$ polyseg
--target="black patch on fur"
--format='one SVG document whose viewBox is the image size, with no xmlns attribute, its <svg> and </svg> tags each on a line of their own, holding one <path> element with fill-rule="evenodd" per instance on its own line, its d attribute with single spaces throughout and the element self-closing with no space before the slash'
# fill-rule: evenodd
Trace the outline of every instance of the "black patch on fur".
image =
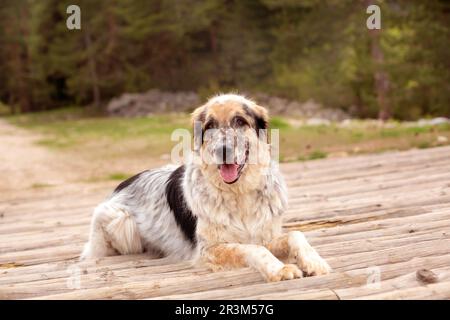
<svg viewBox="0 0 450 320">
<path fill-rule="evenodd" d="M 258 131 L 260 129 L 267 129 L 268 127 L 268 123 L 264 118 L 259 116 L 255 116 L 255 120 Z"/>
<path fill-rule="evenodd" d="M 185 170 L 185 166 L 183 165 L 173 171 L 168 180 L 165 191 L 168 204 L 174 215 L 177 224 L 180 228 L 184 234 L 187 240 L 189 241 L 195 246 L 197 242 L 196 235 L 197 217 L 194 216 L 191 211 L 188 207 L 186 203 L 181 185 Z"/>
<path fill-rule="evenodd" d="M 203 110 L 198 117 L 198 121 L 202 122 L 203 123 L 204 123 L 206 116 L 206 110 Z"/>
<path fill-rule="evenodd" d="M 256 133 L 259 138 L 259 130 L 264 130 L 268 128 L 268 123 L 264 118 L 257 115 L 248 105 L 244 104 L 243 107 L 244 112 L 250 117 L 254 119 Z"/>
<path fill-rule="evenodd" d="M 145 171 L 139 173 L 133 176 L 122 182 L 115 188 L 114 193 L 117 193 L 126 188 L 132 184 L 144 173 L 148 171 L 149 170 L 145 170 Z"/>
<path fill-rule="evenodd" d="M 204 139 L 205 129 L 204 131 L 203 124 L 205 123 L 206 117 L 206 107 L 199 115 L 195 121 L 196 122 L 200 122 L 202 127 L 200 132 L 197 132 L 196 127 L 199 124 L 195 123 L 194 124 L 194 135 L 195 149 L 199 148 L 202 144 L 203 146 Z"/>
</svg>

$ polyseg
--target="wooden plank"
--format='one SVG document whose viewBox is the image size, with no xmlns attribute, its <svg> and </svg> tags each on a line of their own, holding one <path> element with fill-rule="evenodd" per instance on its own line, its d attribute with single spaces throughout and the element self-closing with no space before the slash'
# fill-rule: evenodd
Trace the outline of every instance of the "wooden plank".
<svg viewBox="0 0 450 320">
<path fill-rule="evenodd" d="M 268 294 L 258 295 L 251 295 L 241 299 L 252 300 L 336 300 L 340 299 L 336 295 L 333 290 L 329 289 L 323 289 L 321 290 L 308 290 L 300 292 L 297 290 L 289 290 L 285 292 L 276 292 Z"/>
<path fill-rule="evenodd" d="M 122 298 L 126 295 L 132 294 L 136 298 L 144 298 L 167 295 L 186 293 L 216 289 L 228 286 L 226 281 L 229 281 L 228 277 L 234 277 L 230 285 L 240 285 L 244 284 L 248 286 L 250 283 L 263 282 L 262 278 L 255 272 L 248 269 L 244 269 L 197 276 L 187 277 L 173 284 L 170 279 L 158 280 L 143 280 L 137 283 L 127 283 L 123 285 L 108 286 L 107 288 L 88 289 L 54 295 L 48 298 L 77 299 L 85 299 Z M 384 264 L 392 264 L 402 262 L 414 263 L 410 260 L 418 257 L 428 257 L 430 254 L 428 245 L 425 250 L 411 250 L 411 246 L 404 246 L 399 248 L 384 250 L 377 252 L 359 255 L 352 264 L 348 263 L 352 256 L 329 259 L 330 264 L 334 267 L 340 263 L 342 266 L 336 267 L 336 270 L 341 271 L 360 269 L 358 273 L 350 273 L 336 272 L 326 276 L 305 278 L 298 281 L 304 281 L 318 285 L 320 281 L 324 281 L 321 288 L 328 288 L 331 284 L 330 279 L 337 277 L 337 282 L 345 285 L 352 284 L 356 281 L 364 284 L 367 280 L 367 268 Z M 433 263 L 440 265 L 444 262 L 449 263 L 450 246 L 446 246 L 439 243 L 433 243 L 433 247 L 439 247 L 445 256 L 441 256 L 428 260 L 429 266 Z M 293 285 L 296 286 L 301 285 L 296 280 L 283 282 L 280 284 L 259 284 L 264 287 L 268 285 L 271 288 L 276 285 L 282 288 L 288 288 Z M 394 250 L 398 251 L 396 256 L 392 258 Z M 312 286 L 307 289 L 318 289 Z M 256 290 L 253 286 L 251 293 Z M 179 283 L 184 283 L 180 288 Z M 154 289 L 156 283 L 158 288 Z M 439 254 L 438 249 L 435 254 Z M 224 282 L 221 280 L 228 279 Z"/>
<path fill-rule="evenodd" d="M 265 283 L 259 274 L 249 269 L 212 273 L 204 268 L 191 268 L 189 263 L 171 264 L 165 259 L 153 260 L 143 255 L 110 257 L 93 261 L 78 263 L 76 259 L 86 239 L 92 208 L 108 194 L 115 183 L 83 184 L 8 194 L 9 199 L 0 199 L 0 265 L 0 297 L 6 298 L 75 298 L 79 299 L 124 298 L 150 298 L 189 299 L 200 298 L 223 299 L 249 298 L 256 299 L 341 299 L 367 298 L 374 299 L 433 298 L 449 298 L 450 230 L 450 147 L 360 156 L 346 159 L 328 159 L 306 163 L 286 164 L 282 168 L 290 187 L 291 206 L 286 215 L 285 230 L 303 230 L 312 244 L 326 258 L 335 271 L 327 276 L 306 278 L 278 283 Z M 414 276 L 418 268 L 427 268 L 440 274 L 439 282 L 425 285 L 417 282 Z M 374 290 L 367 287 L 368 271 L 374 268 L 381 271 L 380 289 Z M 80 268 L 81 289 L 72 289 L 67 286 L 73 267 Z"/>
<path fill-rule="evenodd" d="M 49 248 L 45 247 L 30 250 L 14 252 L 7 252 L 0 256 L 0 264 L 2 263 L 19 262 L 27 265 L 59 260 L 64 259 L 73 259 L 78 258 L 81 251 L 83 242 L 72 244 L 66 244 L 64 243 L 49 250 Z M 445 212 L 431 213 L 426 215 L 422 215 L 415 219 L 414 223 L 418 224 L 422 221 L 438 221 L 442 218 L 450 218 L 450 213 Z M 395 220 L 390 222 L 390 225 L 400 223 L 408 223 L 408 220 L 401 218 L 388 219 L 391 220 Z M 354 233 L 356 228 L 367 228 L 367 226 L 361 226 L 357 224 L 352 226 L 351 231 L 347 229 L 346 233 Z M 369 228 L 376 229 L 380 229 L 380 223 L 372 223 L 368 222 Z M 315 246 L 315 238 L 313 237 L 310 242 Z M 322 232 L 321 237 L 326 237 L 326 233 Z M 343 233 L 343 227 L 341 227 L 339 232 Z M 444 234 L 442 238 L 446 238 Z M 447 225 L 443 224 L 444 228 Z"/>
<path fill-rule="evenodd" d="M 318 161 L 312 161 L 296 163 L 287 163 L 283 164 L 284 172 L 288 173 L 287 175 L 287 179 L 298 179 L 301 172 L 311 172 L 317 175 L 323 172 L 328 175 L 334 170 L 338 171 L 349 170 L 359 171 L 359 170 L 373 167 L 386 166 L 397 166 L 402 167 L 406 164 L 413 163 L 419 163 L 423 166 L 437 159 L 448 157 L 450 153 L 450 149 L 448 146 L 442 147 L 425 150 L 413 150 L 398 152 L 388 152 L 379 154 L 361 155 L 343 158 L 336 158 L 322 159 Z M 350 163 L 354 166 L 349 166 Z"/>
<path fill-rule="evenodd" d="M 416 271 L 394 278 L 382 281 L 378 283 L 371 284 L 370 286 L 361 286 L 350 288 L 338 289 L 334 290 L 340 299 L 354 299 L 360 297 L 366 297 L 370 296 L 375 297 L 389 297 L 390 294 L 393 299 L 397 294 L 400 298 L 402 295 L 395 292 L 399 290 L 402 291 L 406 289 L 419 288 L 425 286 L 417 278 Z M 439 281 L 446 283 L 450 281 L 450 266 L 446 266 L 441 268 L 434 268 L 430 270 L 439 276 Z M 427 289 L 431 291 L 431 288 Z"/>
<path fill-rule="evenodd" d="M 401 299 L 416 300 L 450 300 L 450 281 L 446 281 L 439 283 L 426 285 L 403 289 L 399 289 L 392 291 L 382 293 L 359 297 L 354 299 L 387 300 L 397 300 Z"/>
<path fill-rule="evenodd" d="M 323 246 L 318 246 L 317 248 L 322 255 L 326 256 L 352 254 L 362 252 L 372 252 L 376 250 L 387 249 L 391 247 L 396 246 L 424 241 L 440 239 L 448 239 L 450 235 L 443 236 L 441 232 L 428 233 L 419 234 L 412 237 L 398 239 L 390 238 L 383 240 L 383 238 L 377 240 L 375 244 L 368 246 L 363 244 L 368 240 L 357 240 L 356 242 L 338 243 L 333 243 Z M 85 272 L 91 274 L 93 269 L 98 269 L 98 266 L 88 266 L 87 268 L 85 263 L 76 263 L 68 265 L 64 265 L 64 270 L 60 269 L 50 269 L 57 272 L 46 272 L 46 270 L 42 270 L 36 269 L 31 276 L 28 275 L 24 277 L 13 277 L 10 274 L 6 281 L 0 277 L 0 284 L 19 282 L 26 282 L 45 279 L 52 279 L 56 277 L 67 277 L 67 270 L 69 266 L 76 266 L 80 268 Z M 136 267 L 152 266 L 153 264 L 149 256 L 148 260 L 140 260 L 138 265 L 137 263 L 132 266 Z M 113 266 L 110 270 L 117 270 L 118 268 Z"/>
<path fill-rule="evenodd" d="M 155 259 L 149 258 L 147 254 L 139 254 L 137 255 L 122 255 L 99 258 L 100 259 L 93 259 L 79 262 L 78 259 L 70 260 L 66 260 L 59 262 L 54 262 L 11 268 L 1 269 L 0 275 L 8 275 L 8 277 L 0 277 L 2 281 L 11 277 L 26 275 L 33 275 L 37 273 L 49 273 L 53 272 L 66 271 L 69 266 L 75 264 L 83 270 L 85 269 L 92 270 L 101 269 L 105 267 L 111 268 L 112 270 L 116 269 L 137 268 L 149 266 L 158 266 L 170 264 L 169 258 Z"/>
<path fill-rule="evenodd" d="M 351 288 L 357 286 L 363 286 L 367 285 L 369 277 L 373 272 L 364 268 L 347 272 L 343 272 L 333 273 L 327 276 L 305 278 L 293 281 L 288 281 L 275 284 L 263 284 L 247 285 L 245 289 L 237 288 L 231 288 L 198 292 L 187 294 L 173 294 L 158 298 L 167 299 L 246 299 L 250 296 L 271 294 L 289 291 L 300 293 L 306 290 L 324 290 L 331 289 L 335 291 L 338 288 Z M 384 265 L 380 266 L 380 272 L 381 280 L 386 280 L 401 276 L 425 265 L 429 268 L 437 268 L 447 266 L 450 260 L 450 255 L 437 257 L 415 258 L 400 263 Z"/>
<path fill-rule="evenodd" d="M 329 182 L 346 181 L 352 183 L 356 180 L 371 181 L 377 177 L 387 176 L 388 177 L 396 174 L 399 172 L 417 172 L 417 170 L 424 169 L 435 172 L 448 165 L 448 156 L 443 156 L 438 159 L 434 159 L 428 163 L 433 165 L 429 168 L 422 163 L 412 163 L 406 162 L 402 163 L 398 163 L 394 166 L 390 165 L 381 165 L 359 166 L 358 163 L 353 163 L 352 166 L 348 166 L 337 168 L 334 165 L 330 168 L 318 172 L 311 170 L 303 170 L 299 173 L 295 174 L 289 174 L 289 178 L 287 180 L 289 186 L 292 187 L 320 184 L 325 184 Z"/>
<path fill-rule="evenodd" d="M 274 284 L 260 284 L 248 285 L 244 288 L 230 288 L 182 294 L 171 294 L 167 296 L 159 297 L 165 299 L 245 299 L 251 295 L 271 295 L 275 296 L 278 292 L 285 292 L 290 290 L 299 293 L 309 290 L 324 290 L 331 289 L 334 291 L 338 288 L 349 288 L 367 285 L 368 279 L 372 271 L 365 268 L 344 272 L 333 273 L 327 276 L 303 278 L 298 280 L 282 282 Z M 406 273 L 415 271 L 425 265 L 429 268 L 437 268 L 449 265 L 450 254 L 446 256 L 419 258 L 414 258 L 410 260 L 399 263 L 380 265 L 380 270 L 381 280 L 386 280 L 402 276 Z"/>
<path fill-rule="evenodd" d="M 347 233 L 355 234 L 360 231 L 384 228 L 400 224 L 405 225 L 409 223 L 413 223 L 419 227 L 423 220 L 428 222 L 443 220 L 442 226 L 448 226 L 444 218 L 450 217 L 450 210 L 448 213 L 444 210 L 443 212 L 432 212 L 414 217 L 410 221 L 409 217 L 405 218 L 399 218 L 387 219 L 381 222 L 371 222 L 356 224 L 349 226 L 340 226 L 338 230 L 331 229 L 321 230 L 320 237 L 323 239 L 330 235 L 340 234 Z M 19 262 L 29 264 L 46 262 L 51 261 L 54 256 L 58 256 L 57 253 L 63 251 L 65 254 L 64 259 L 77 257 L 82 248 L 82 242 L 72 244 L 64 244 L 52 248 L 51 252 L 45 248 L 39 248 L 35 250 L 29 250 L 21 252 L 14 252 L 4 253 L 0 258 L 0 263 Z M 319 245 L 317 244 L 314 235 L 310 239 L 313 245 Z M 310 237 L 311 233 L 307 233 L 308 237 Z M 85 232 L 87 235 L 87 226 Z M 336 239 L 332 239 L 334 242 Z"/>
<path fill-rule="evenodd" d="M 166 285 L 183 283 L 187 279 L 198 279 L 211 274 L 206 268 L 201 269 L 172 264 L 159 267 L 144 267 L 135 269 L 111 270 L 108 268 L 99 269 L 94 273 L 84 273 L 85 270 L 80 270 L 71 277 L 66 276 L 74 271 L 73 267 L 67 271 L 65 277 L 42 280 L 24 283 L 19 283 L 4 285 L 0 288 L 0 297 L 9 299 L 13 299 L 34 297 L 44 292 L 46 294 L 55 294 L 69 292 L 75 292 L 79 284 L 79 288 L 83 291 L 93 289 L 105 288 L 119 286 L 131 283 L 139 283 L 145 281 L 152 288 L 158 287 L 161 282 Z M 253 274 L 248 281 L 253 278 L 262 279 L 259 274 Z M 160 278 L 165 278 L 163 282 Z"/>
</svg>

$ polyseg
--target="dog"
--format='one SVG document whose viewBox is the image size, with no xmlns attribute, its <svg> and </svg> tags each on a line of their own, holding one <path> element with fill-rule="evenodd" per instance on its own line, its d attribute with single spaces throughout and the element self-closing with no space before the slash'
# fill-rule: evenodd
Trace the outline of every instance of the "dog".
<svg viewBox="0 0 450 320">
<path fill-rule="evenodd" d="M 276 161 L 272 158 L 267 132 L 269 119 L 267 110 L 248 98 L 235 94 L 221 94 L 210 99 L 192 113 L 192 123 L 194 127 L 194 146 L 191 159 L 181 166 L 169 165 L 159 169 L 144 171 L 119 184 L 112 194 L 94 210 L 89 238 L 80 259 L 96 258 L 120 254 L 136 254 L 146 252 L 158 257 L 166 257 L 173 261 L 191 260 L 207 266 L 214 271 L 235 268 L 250 267 L 258 270 L 267 281 L 289 280 L 307 275 L 321 275 L 330 273 L 331 268 L 309 243 L 299 230 L 282 234 L 282 215 L 288 205 L 287 188 Z"/>
</svg>

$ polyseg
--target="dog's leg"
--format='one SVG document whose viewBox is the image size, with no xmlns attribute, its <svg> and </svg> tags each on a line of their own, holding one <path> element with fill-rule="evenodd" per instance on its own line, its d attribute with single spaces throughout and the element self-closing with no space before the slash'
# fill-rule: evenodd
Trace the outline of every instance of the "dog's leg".
<svg viewBox="0 0 450 320">
<path fill-rule="evenodd" d="M 288 280 L 302 277 L 302 273 L 295 264 L 285 264 L 280 261 L 265 247 L 256 245 L 238 244 L 219 244 L 206 249 L 202 252 L 202 256 L 208 263 L 212 269 L 230 268 L 251 267 L 259 271 L 267 281 L 273 281 Z"/>
<path fill-rule="evenodd" d="M 281 236 L 271 241 L 271 242 L 268 246 L 269 250 L 276 256 L 282 258 L 291 258 L 295 259 L 300 269 L 309 275 L 320 275 L 327 274 L 332 270 L 328 264 L 308 242 L 302 232 L 298 231 L 292 231 L 287 234 Z"/>
<path fill-rule="evenodd" d="M 91 224 L 90 237 L 88 242 L 85 247 L 81 256 L 81 260 L 89 258 L 97 258 L 119 254 L 126 254 L 141 253 L 143 249 L 141 242 L 140 236 L 133 218 L 125 211 L 111 206 L 104 202 L 95 209 Z"/>
<path fill-rule="evenodd" d="M 106 213 L 103 205 L 99 205 L 94 211 L 94 213 L 91 222 L 89 238 L 89 241 L 85 244 L 84 249 L 79 260 L 83 260 L 93 258 L 99 258 L 107 256 L 112 256 L 118 253 L 113 249 L 106 233 L 105 234 L 104 225 Z"/>
</svg>

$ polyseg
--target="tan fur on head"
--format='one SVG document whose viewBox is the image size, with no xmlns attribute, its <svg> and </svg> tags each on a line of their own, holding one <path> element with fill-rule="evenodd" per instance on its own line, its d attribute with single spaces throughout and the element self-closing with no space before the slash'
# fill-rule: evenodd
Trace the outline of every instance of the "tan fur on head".
<svg viewBox="0 0 450 320">
<path fill-rule="evenodd" d="M 267 137 L 268 121 L 269 121 L 267 109 L 258 105 L 253 101 L 242 96 L 234 94 L 225 94 L 215 96 L 207 101 L 208 102 L 195 110 L 192 114 L 192 123 L 194 127 L 195 149 L 198 153 L 203 173 L 213 185 L 222 190 L 231 190 L 235 192 L 244 192 L 257 188 L 260 184 L 262 175 L 261 171 L 269 165 L 270 159 L 270 150 Z M 237 182 L 231 185 L 224 182 L 218 173 L 217 163 L 214 160 L 214 155 L 211 150 L 215 148 L 222 141 L 224 132 L 232 131 L 231 135 L 234 140 L 245 139 L 248 150 L 234 149 L 236 154 L 246 152 L 247 162 L 243 168 L 240 176 Z M 216 136 L 207 136 L 208 130 L 211 132 L 216 132 Z M 241 138 L 237 138 L 239 134 Z"/>
<path fill-rule="evenodd" d="M 264 124 L 265 128 L 268 128 L 269 115 L 267 109 L 258 105 L 252 100 L 241 95 L 233 94 L 220 94 L 211 98 L 203 105 L 195 109 L 191 115 L 192 126 L 197 121 L 205 125 L 208 115 L 214 115 L 224 123 L 229 120 L 234 115 L 238 113 L 247 119 L 251 123 L 253 128 L 257 130 L 258 123 L 255 122 L 260 121 L 259 125 Z M 246 112 L 247 107 L 253 115 L 253 117 Z"/>
</svg>

